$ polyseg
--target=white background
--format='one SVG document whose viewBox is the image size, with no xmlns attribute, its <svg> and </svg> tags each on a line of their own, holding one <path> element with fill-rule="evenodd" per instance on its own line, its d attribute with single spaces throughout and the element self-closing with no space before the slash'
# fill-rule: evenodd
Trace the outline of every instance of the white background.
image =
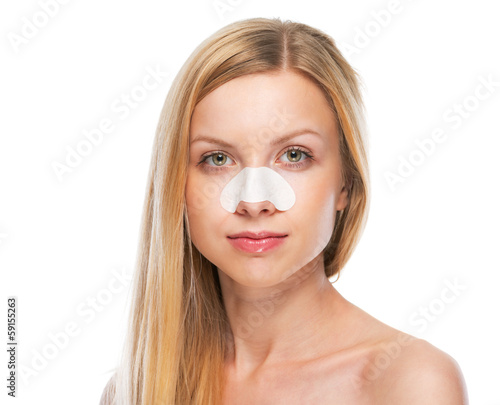
<svg viewBox="0 0 500 405">
<path fill-rule="evenodd" d="M 18 404 L 96 404 L 121 351 L 130 281 L 127 277 L 133 270 L 142 208 L 155 128 L 171 81 L 188 56 L 201 41 L 229 22 L 252 17 L 278 17 L 306 23 L 331 35 L 364 80 L 370 139 L 369 146 L 373 196 L 368 224 L 360 244 L 335 286 L 346 298 L 380 320 L 396 328 L 425 339 L 455 358 L 463 370 L 472 404 L 500 404 L 498 364 L 500 360 L 499 299 L 499 186 L 500 28 L 496 1 L 400 0 L 395 12 L 387 12 L 392 1 L 241 1 L 219 14 L 211 1 L 69 1 L 44 20 L 42 4 L 49 1 L 3 2 L 0 10 L 1 40 L 0 203 L 1 317 L 6 324 L 7 296 L 18 296 L 18 365 L 25 368 L 24 378 L 18 377 Z M 74 149 L 85 138 L 83 131 L 97 128 L 104 118 L 115 126 L 74 169 L 59 181 L 52 166 L 54 162 L 64 163 L 69 146 Z M 446 139 L 393 189 L 386 179 L 387 172 L 398 174 L 400 159 L 418 155 L 417 141 L 429 140 L 437 127 L 442 130 Z M 126 117 L 111 108 L 143 81 L 152 68 L 167 72 Z M 45 26 L 16 46 L 11 42 L 32 21 Z M 2 343 L 1 369 L 2 383 L 0 402 L 5 403 L 7 370 L 6 344 Z M 482 101 L 474 97 L 481 80 L 492 80 L 491 92 L 481 89 Z M 469 116 L 458 122 L 456 108 L 464 108 Z M 426 320 L 420 311 L 426 308 L 433 320 Z M 2 326 L 2 342 L 6 342 L 6 326 Z M 75 336 L 63 337 L 69 327 Z M 449 284 L 460 285 L 453 293 Z M 98 300 L 94 310 L 90 300 Z"/>
</svg>

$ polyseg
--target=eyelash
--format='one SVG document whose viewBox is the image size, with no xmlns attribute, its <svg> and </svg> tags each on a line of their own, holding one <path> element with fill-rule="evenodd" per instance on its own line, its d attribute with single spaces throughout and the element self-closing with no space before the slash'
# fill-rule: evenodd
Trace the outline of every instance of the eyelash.
<svg viewBox="0 0 500 405">
<path fill-rule="evenodd" d="M 298 163 L 283 163 L 288 167 L 292 167 L 296 169 L 302 168 L 306 164 L 311 160 L 315 160 L 313 155 L 309 152 L 299 147 L 291 147 L 284 151 L 284 152 L 280 157 L 284 155 L 290 151 L 299 151 L 306 156 L 306 159 Z M 197 164 L 197 166 L 203 163 L 203 169 L 207 171 L 219 171 L 225 169 L 226 166 L 212 166 L 205 163 L 206 160 L 212 156 L 221 154 L 227 156 L 226 154 L 220 151 L 216 151 L 206 155 L 202 156 L 202 158 Z"/>
</svg>

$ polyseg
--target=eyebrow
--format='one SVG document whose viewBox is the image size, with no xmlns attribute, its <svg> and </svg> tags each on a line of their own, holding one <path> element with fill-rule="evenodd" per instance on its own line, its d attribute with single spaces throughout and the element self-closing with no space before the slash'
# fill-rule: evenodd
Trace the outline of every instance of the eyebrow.
<svg viewBox="0 0 500 405">
<path fill-rule="evenodd" d="M 283 144 L 289 140 L 302 135 L 309 134 L 315 135 L 321 137 L 321 134 L 313 130 L 305 128 L 305 129 L 296 130 L 290 133 L 284 135 L 271 141 L 270 144 L 272 146 Z M 193 139 L 191 143 L 202 141 L 209 143 L 214 144 L 228 148 L 232 148 L 234 146 L 222 140 L 211 136 L 203 135 L 198 135 Z"/>
</svg>

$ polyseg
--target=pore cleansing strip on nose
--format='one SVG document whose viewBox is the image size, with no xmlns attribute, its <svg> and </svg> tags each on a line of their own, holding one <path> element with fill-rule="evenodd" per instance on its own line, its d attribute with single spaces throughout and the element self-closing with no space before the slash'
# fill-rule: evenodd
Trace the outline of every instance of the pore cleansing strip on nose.
<svg viewBox="0 0 500 405">
<path fill-rule="evenodd" d="M 232 213 L 234 213 L 240 201 L 253 202 L 270 201 L 278 210 L 283 211 L 290 209 L 295 204 L 295 195 L 293 189 L 285 179 L 277 172 L 267 167 L 260 167 L 256 168 L 246 167 L 230 180 L 223 190 L 220 197 L 220 202 L 223 208 Z"/>
</svg>

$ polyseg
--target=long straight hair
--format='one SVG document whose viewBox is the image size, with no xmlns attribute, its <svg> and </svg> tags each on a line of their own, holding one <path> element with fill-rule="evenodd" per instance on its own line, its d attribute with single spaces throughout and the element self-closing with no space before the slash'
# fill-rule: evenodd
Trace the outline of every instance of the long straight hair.
<svg viewBox="0 0 500 405">
<path fill-rule="evenodd" d="M 349 185 L 349 203 L 345 209 L 336 213 L 336 224 L 331 237 L 323 253 L 326 277 L 338 274 L 351 255 L 365 226 L 369 203 L 369 179 L 363 106 L 358 75 L 340 53 L 331 37 L 319 30 L 304 24 L 277 19 L 253 18 L 232 23 L 215 32 L 195 49 L 175 78 L 166 98 L 157 127 L 143 212 L 128 329 L 122 360 L 104 393 L 105 403 L 133 405 L 213 405 L 221 403 L 224 385 L 224 362 L 230 329 L 222 298 L 217 269 L 192 245 L 186 212 L 185 189 L 189 159 L 189 133 L 191 117 L 196 104 L 212 91 L 230 80 L 249 74 L 287 71 L 301 74 L 319 86 L 338 122 L 343 180 Z"/>
</svg>

